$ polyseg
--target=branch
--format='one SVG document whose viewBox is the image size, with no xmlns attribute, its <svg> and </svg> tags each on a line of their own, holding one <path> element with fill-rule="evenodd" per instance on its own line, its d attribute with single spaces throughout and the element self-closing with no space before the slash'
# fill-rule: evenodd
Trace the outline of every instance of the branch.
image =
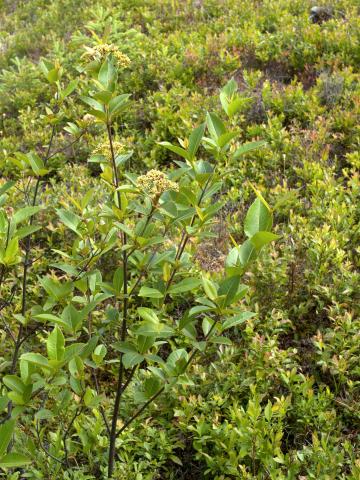
<svg viewBox="0 0 360 480">
<path fill-rule="evenodd" d="M 175 262 L 180 260 L 190 237 L 184 228 L 182 235 L 178 248 L 175 258 Z M 165 293 L 162 305 L 164 305 L 167 299 L 168 295 L 167 293 L 175 276 L 178 266 L 175 264 L 173 268 L 170 276 L 165 288 Z M 199 199 L 197 203 L 198 208 L 200 206 L 204 196 L 209 183 L 211 177 L 209 177 L 203 188 Z M 194 225 L 196 217 L 194 214 L 190 223 L 190 228 Z"/>
<path fill-rule="evenodd" d="M 113 473 L 115 457 L 116 430 L 121 398 L 122 394 L 124 390 L 122 385 L 123 381 L 124 369 L 122 360 L 123 356 L 123 352 L 120 355 L 120 361 L 114 406 L 111 425 L 110 438 L 108 465 L 108 477 L 111 478 Z M 126 251 L 123 251 L 122 259 L 123 273 L 123 291 L 124 291 L 122 323 L 120 334 L 121 341 L 125 341 L 127 329 L 128 297 L 128 273 L 127 266 L 128 256 Z M 115 188 L 117 193 L 118 207 L 121 211 L 121 195 L 118 189 L 119 185 L 119 180 L 114 150 L 110 122 L 106 124 L 111 154 L 111 159 L 113 171 Z M 127 236 L 125 232 L 122 232 L 122 246 L 126 245 L 127 241 Z"/>
<path fill-rule="evenodd" d="M 116 436 L 117 437 L 148 407 L 164 390 L 166 386 L 163 386 L 140 408 L 133 415 L 121 428 L 117 431 Z M 184 373 L 192 362 L 199 350 L 195 349 L 192 352 L 184 369 Z M 210 337 L 216 325 L 217 321 L 215 319 L 214 323 L 205 337 L 205 341 Z"/>
<path fill-rule="evenodd" d="M 138 409 L 132 417 L 117 431 L 116 436 L 117 437 L 138 417 L 147 407 L 149 405 L 164 391 L 165 387 L 161 387 L 156 394 L 153 395 L 142 407 Z"/>
<path fill-rule="evenodd" d="M 85 131 L 83 131 L 77 138 L 63 147 L 59 149 L 54 151 L 51 155 L 48 156 L 48 159 L 50 159 L 57 155 L 58 154 L 64 151 L 68 148 L 72 146 L 80 140 L 81 138 L 85 133 Z"/>
<path fill-rule="evenodd" d="M 37 421 L 36 420 L 35 427 L 40 448 L 44 451 L 44 453 L 50 458 L 63 465 L 64 465 L 64 461 L 51 454 L 44 446 L 42 443 L 40 436 L 39 428 L 38 426 L 39 422 Z"/>
<path fill-rule="evenodd" d="M 68 451 L 66 443 L 67 438 L 70 432 L 70 430 L 77 417 L 82 413 L 84 407 L 80 405 L 80 407 L 76 409 L 75 413 L 70 422 L 63 436 L 64 454 L 64 459 L 63 463 L 69 468 L 68 454 Z M 83 395 L 80 400 L 80 403 L 83 399 Z"/>
</svg>

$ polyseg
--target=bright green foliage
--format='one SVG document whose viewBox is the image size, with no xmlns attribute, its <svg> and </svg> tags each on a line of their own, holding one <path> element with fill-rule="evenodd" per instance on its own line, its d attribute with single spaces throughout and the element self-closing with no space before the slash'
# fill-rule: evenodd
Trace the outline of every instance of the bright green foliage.
<svg viewBox="0 0 360 480">
<path fill-rule="evenodd" d="M 356 0 L 322 3 L 323 17 L 313 14 L 311 0 L 247 2 L 240 0 L 118 0 L 74 1 L 3 1 L 0 17 L 0 345 L 0 479 L 88 479 L 107 478 L 111 422 L 115 418 L 115 479 L 358 479 L 360 475 L 359 410 L 359 139 L 359 14 Z M 119 413 L 114 410 L 116 392 L 120 398 Z"/>
<path fill-rule="evenodd" d="M 30 228 L 43 207 L 37 205 L 39 191 L 53 147 L 52 143 L 58 127 L 57 114 L 53 120 L 51 137 L 45 158 L 37 160 L 29 172 L 25 158 L 36 158 L 31 154 L 16 154 L 23 162 L 16 162 L 15 167 L 25 176 L 29 176 L 25 201 L 32 194 L 31 206 L 20 207 L 9 220 L 3 215 L 4 260 L 0 283 L 11 284 L 9 256 L 17 254 L 22 265 L 21 312 L 15 317 L 21 324 L 16 333 L 7 326 L 14 349 L 9 358 L 10 372 L 3 376 L 4 397 L 9 419 L 3 426 L 4 447 L 10 452 L 1 458 L 3 469 L 16 467 L 31 461 L 26 457 L 13 453 L 9 441 L 14 428 L 13 411 L 26 424 L 25 412 L 33 417 L 34 428 L 23 440 L 37 445 L 53 460 L 66 469 L 70 469 L 69 447 L 76 456 L 79 452 L 68 437 L 75 424 L 85 416 L 96 417 L 101 414 L 104 422 L 102 428 L 109 438 L 108 477 L 113 479 L 118 439 L 140 414 L 162 394 L 169 395 L 178 388 L 196 387 L 189 371 L 196 358 L 215 345 L 232 345 L 231 339 L 223 333 L 244 323 L 255 315 L 244 310 L 243 300 L 247 287 L 240 281 L 250 261 L 255 259 L 264 245 L 279 237 L 271 233 L 273 212 L 260 194 L 249 209 L 244 226 L 255 253 L 245 260 L 240 246 L 241 266 L 230 269 L 228 276 L 217 276 L 212 279 L 195 264 L 196 244 L 212 236 L 213 226 L 224 204 L 219 193 L 223 187 L 218 165 L 235 137 L 216 114 L 207 114 L 208 121 L 193 129 L 184 148 L 168 143 L 163 145 L 183 158 L 168 174 L 154 169 L 139 176 L 127 168 L 131 154 L 114 137 L 112 130 L 116 117 L 128 106 L 130 95 L 118 93 L 118 70 L 112 55 L 108 54 L 102 62 L 90 66 L 94 86 L 87 96 L 80 97 L 107 136 L 107 143 L 102 143 L 91 158 L 102 169 L 99 177 L 104 189 L 98 203 L 93 204 L 90 197 L 80 203 L 72 196 L 72 207 L 52 209 L 58 228 L 62 225 L 68 230 L 61 248 L 53 248 L 48 260 L 58 257 L 63 261 L 51 265 L 53 272 L 40 274 L 35 285 L 39 291 L 32 292 L 28 280 L 32 242 L 35 231 L 29 232 L 22 261 L 17 236 L 15 253 L 12 238 L 19 223 L 27 221 Z M 64 98 L 59 70 L 43 62 L 41 66 L 50 85 L 57 85 L 56 98 Z M 113 365 L 118 368 L 118 380 L 113 392 L 98 378 Z M 72 397 L 76 401 L 75 412 L 67 427 L 55 427 L 69 407 Z M 198 158 L 203 141 L 214 155 L 214 160 Z M 24 329 L 32 328 L 35 336 L 22 354 L 22 344 L 27 340 Z M 43 439 L 57 436 L 52 453 L 43 445 Z M 210 148 L 205 133 L 206 128 L 212 137 L 216 148 Z M 120 412 L 121 398 L 126 396 L 126 412 Z M 116 394 L 113 411 L 108 412 L 112 394 Z M 4 192 L 14 187 L 12 182 L 1 187 Z M 185 301 L 190 306 L 178 313 Z M 4 307 L 10 306 L 14 300 L 10 297 Z M 111 45 L 106 50 L 117 51 Z"/>
</svg>

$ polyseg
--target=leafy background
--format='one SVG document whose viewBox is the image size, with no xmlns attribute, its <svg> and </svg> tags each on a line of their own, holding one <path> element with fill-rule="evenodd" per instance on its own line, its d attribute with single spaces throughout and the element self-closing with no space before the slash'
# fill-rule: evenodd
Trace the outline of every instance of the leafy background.
<svg viewBox="0 0 360 480">
<path fill-rule="evenodd" d="M 357 0 L 332 1 L 330 16 L 313 23 L 309 15 L 314 3 L 306 0 L 285 1 L 199 0 L 138 0 L 116 1 L 37 0 L 29 1 L 2 1 L 0 41 L 0 174 L 9 179 L 17 175 L 9 158 L 15 151 L 39 150 L 49 139 L 41 105 L 51 96 L 37 64 L 42 57 L 60 62 L 68 79 L 78 78 L 83 91 L 89 87 L 80 67 L 85 45 L 91 46 L 99 38 L 119 46 L 133 61 L 122 79 L 123 90 L 132 92 L 133 105 L 118 127 L 118 134 L 134 153 L 131 167 L 139 173 L 155 166 L 170 166 L 176 157 L 156 143 L 185 137 L 202 120 L 207 110 L 219 110 L 218 91 L 232 76 L 237 80 L 243 103 L 235 125 L 240 133 L 240 142 L 265 138 L 268 146 L 243 156 L 238 162 L 223 167 L 227 172 L 226 206 L 219 220 L 216 238 L 199 247 L 196 259 L 203 268 L 214 272 L 221 266 L 232 235 L 237 241 L 242 241 L 242 221 L 253 194 L 248 179 L 263 192 L 275 211 L 276 232 L 283 236 L 255 265 L 248 274 L 251 289 L 248 300 L 257 313 L 235 337 L 233 347 L 221 347 L 210 361 L 197 363 L 193 370 L 196 385 L 160 401 L 162 414 L 123 438 L 124 478 L 144 479 L 239 478 L 360 479 L 359 426 L 360 375 L 359 298 L 359 59 L 359 8 Z M 89 154 L 99 142 L 97 130 L 90 131 L 82 141 L 51 159 L 59 173 L 50 177 L 41 198 L 45 204 L 67 204 L 68 194 L 84 195 L 92 187 L 99 199 L 103 197 L 96 168 L 86 163 Z M 97 446 L 105 441 L 90 418 L 76 427 L 93 462 L 90 470 L 69 478 L 96 478 Z M 54 233 L 50 219 L 36 250 L 44 258 L 33 266 L 39 275 L 47 269 L 48 250 L 68 240 L 61 231 Z M 63 119 L 64 124 L 84 117 L 84 107 L 74 96 Z M 40 461 L 25 478 L 51 478 Z M 60 150 L 69 142 L 65 133 L 54 146 Z M 0 356 L 6 357 L 6 342 Z"/>
</svg>

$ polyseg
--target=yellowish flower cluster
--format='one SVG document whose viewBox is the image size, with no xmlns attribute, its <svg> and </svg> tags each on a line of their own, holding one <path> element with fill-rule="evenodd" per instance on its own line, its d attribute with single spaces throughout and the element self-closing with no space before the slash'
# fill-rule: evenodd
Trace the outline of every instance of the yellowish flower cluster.
<svg viewBox="0 0 360 480">
<path fill-rule="evenodd" d="M 110 159 L 111 161 L 112 157 L 110 146 L 108 142 L 104 142 L 100 144 L 93 150 L 92 155 L 100 155 L 106 157 L 109 161 Z M 124 152 L 125 148 L 124 144 L 120 142 L 116 141 L 113 141 L 113 148 L 115 156 L 115 157 L 121 153 Z"/>
<path fill-rule="evenodd" d="M 120 50 L 116 45 L 110 44 L 101 44 L 95 46 L 91 48 L 86 47 L 87 53 L 90 56 L 95 59 L 101 59 L 111 54 L 117 62 L 118 67 L 123 68 L 127 68 L 131 62 L 128 56 L 122 52 Z"/>
<path fill-rule="evenodd" d="M 139 176 L 137 180 L 138 186 L 152 197 L 155 204 L 158 200 L 162 193 L 169 190 L 179 191 L 178 185 L 174 182 L 169 180 L 164 173 L 158 170 L 152 169 L 144 175 Z"/>
</svg>

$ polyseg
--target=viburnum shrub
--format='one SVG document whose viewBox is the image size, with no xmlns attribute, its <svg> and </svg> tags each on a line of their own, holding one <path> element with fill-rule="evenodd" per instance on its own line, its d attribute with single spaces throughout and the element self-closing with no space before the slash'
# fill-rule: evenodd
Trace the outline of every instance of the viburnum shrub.
<svg viewBox="0 0 360 480">
<path fill-rule="evenodd" d="M 1 319 L 6 333 L 13 343 L 13 349 L 6 352 L 6 367 L 1 382 L 0 468 L 24 467 L 39 448 L 51 458 L 53 473 L 74 469 L 83 462 L 81 443 L 75 441 L 77 426 L 86 415 L 101 421 L 101 429 L 109 441 L 99 447 L 107 456 L 107 477 L 113 479 L 121 434 L 161 396 L 180 385 L 194 385 L 190 366 L 215 345 L 231 343 L 227 330 L 240 326 L 255 314 L 245 310 L 243 302 L 248 287 L 241 282 L 249 263 L 257 257 L 264 246 L 278 237 L 272 233 L 272 211 L 260 193 L 254 189 L 257 198 L 248 210 L 244 223 L 245 241 L 239 246 L 235 242 L 226 259 L 223 272 L 211 274 L 198 268 L 195 258 L 199 244 L 214 236 L 213 226 L 224 203 L 225 180 L 217 170 L 217 163 L 224 159 L 228 162 L 263 143 L 258 141 L 234 149 L 235 130 L 229 130 L 217 114 L 209 113 L 204 123 L 196 127 L 180 145 L 162 142 L 163 146 L 179 157 L 168 171 L 151 170 L 139 175 L 126 169 L 131 153 L 116 135 L 118 118 L 130 104 L 130 94 L 118 94 L 118 77 L 130 61 L 113 45 L 101 45 L 87 51 L 86 57 L 91 59 L 85 70 L 90 77 L 90 87 L 81 100 L 88 108 L 87 123 L 96 123 L 100 133 L 98 144 L 88 161 L 99 164 L 105 201 L 94 201 L 92 189 L 82 198 L 70 197 L 73 208 L 58 208 L 51 219 L 54 229 L 61 234 L 62 245 L 51 251 L 53 260 L 46 275 L 33 273 L 36 246 L 41 234 L 41 194 L 45 176 L 49 174 L 49 161 L 55 155 L 54 138 L 63 121 L 62 105 L 77 86 L 77 81 L 65 86 L 61 83 L 61 68 L 43 61 L 42 68 L 55 93 L 53 103 L 45 109 L 51 128 L 51 137 L 43 157 L 32 152 L 17 154 L 12 161 L 19 171 L 19 179 L 2 184 L 0 191 L 0 257 Z M 231 80 L 221 92 L 221 103 L 230 120 L 242 104 L 235 81 Z M 25 184 L 24 205 L 16 209 L 8 207 L 6 191 L 18 187 L 21 192 Z M 72 122 L 66 128 L 77 142 L 85 131 Z M 30 419 L 33 428 L 24 428 Z"/>
</svg>

